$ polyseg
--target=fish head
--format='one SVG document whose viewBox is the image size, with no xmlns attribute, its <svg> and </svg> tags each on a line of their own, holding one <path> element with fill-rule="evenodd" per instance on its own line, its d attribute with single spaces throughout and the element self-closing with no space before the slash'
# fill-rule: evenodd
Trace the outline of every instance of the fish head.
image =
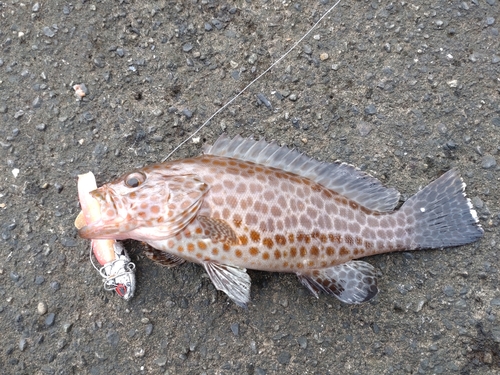
<svg viewBox="0 0 500 375">
<path fill-rule="evenodd" d="M 196 214 L 201 204 L 203 195 L 208 191 L 208 186 L 195 175 L 187 174 L 171 174 L 176 171 L 148 167 L 130 172 L 107 184 L 89 193 L 100 204 L 101 219 L 80 229 L 79 234 L 82 238 L 95 239 L 134 239 L 143 241 L 164 239 L 174 236 L 188 224 Z"/>
</svg>

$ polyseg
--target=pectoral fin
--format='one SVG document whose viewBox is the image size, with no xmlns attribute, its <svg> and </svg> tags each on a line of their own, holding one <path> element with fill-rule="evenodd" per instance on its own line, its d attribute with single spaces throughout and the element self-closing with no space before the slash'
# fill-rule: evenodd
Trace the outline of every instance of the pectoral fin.
<svg viewBox="0 0 500 375">
<path fill-rule="evenodd" d="M 203 230 L 205 235 L 213 242 L 222 242 L 230 244 L 238 244 L 238 239 L 236 234 L 229 224 L 225 221 L 221 219 L 217 219 L 202 215 L 198 215 L 197 218 Z"/>
<path fill-rule="evenodd" d="M 245 269 L 234 266 L 223 265 L 212 262 L 205 262 L 203 265 L 210 278 L 217 290 L 223 291 L 225 293 L 239 306 L 245 308 L 250 299 L 250 292 L 251 280 Z"/>
<path fill-rule="evenodd" d="M 307 273 L 297 273 L 299 280 L 305 286 L 317 297 L 320 290 L 327 294 L 335 296 L 344 303 L 352 304 L 356 304 L 368 301 L 374 297 L 378 292 L 376 274 L 375 268 L 366 262 L 360 261 L 351 261 L 343 264 L 323 269 L 313 270 Z"/>
</svg>

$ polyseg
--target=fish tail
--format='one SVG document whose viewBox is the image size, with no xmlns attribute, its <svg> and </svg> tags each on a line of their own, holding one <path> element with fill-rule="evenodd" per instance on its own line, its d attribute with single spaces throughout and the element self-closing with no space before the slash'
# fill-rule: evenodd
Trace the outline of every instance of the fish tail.
<svg viewBox="0 0 500 375">
<path fill-rule="evenodd" d="M 409 249 L 437 248 L 462 245 L 474 242 L 483 236 L 484 232 L 479 223 L 477 215 L 465 193 L 465 184 L 455 168 L 444 174 L 406 201 L 397 213 L 403 215 L 406 224 L 406 231 L 411 237 Z"/>
</svg>

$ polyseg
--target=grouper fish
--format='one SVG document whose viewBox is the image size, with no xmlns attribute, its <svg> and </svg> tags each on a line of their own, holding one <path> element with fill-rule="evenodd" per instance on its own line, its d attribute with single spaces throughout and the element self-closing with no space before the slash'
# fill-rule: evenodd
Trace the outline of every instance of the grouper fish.
<svg viewBox="0 0 500 375">
<path fill-rule="evenodd" d="M 147 254 L 153 259 L 173 267 L 187 261 L 202 264 L 215 287 L 225 293 L 237 304 L 244 307 L 249 302 L 251 281 L 246 269 L 293 273 L 316 296 L 322 291 L 350 304 L 362 303 L 374 297 L 378 292 L 375 267 L 358 258 L 389 252 L 458 246 L 474 242 L 484 235 L 477 216 L 464 192 L 465 185 L 455 168 L 450 170 L 411 197 L 398 209 L 399 194 L 395 189 L 384 187 L 380 181 L 348 164 L 319 162 L 296 151 L 262 140 L 222 135 L 212 146 L 207 146 L 201 156 L 151 165 L 132 171 L 90 193 L 100 204 L 101 218 L 81 228 L 78 235 L 88 239 L 133 239 L 147 243 L 152 248 Z"/>
</svg>

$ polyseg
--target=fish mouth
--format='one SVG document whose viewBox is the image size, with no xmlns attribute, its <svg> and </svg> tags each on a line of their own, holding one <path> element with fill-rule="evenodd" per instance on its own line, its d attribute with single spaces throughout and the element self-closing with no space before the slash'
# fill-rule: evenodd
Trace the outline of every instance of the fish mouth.
<svg viewBox="0 0 500 375">
<path fill-rule="evenodd" d="M 88 239 L 110 239 L 119 240 L 129 238 L 124 234 L 134 229 L 139 225 L 134 221 L 126 221 L 117 214 L 116 206 L 110 191 L 104 191 L 101 187 L 88 193 L 94 198 L 96 205 L 94 209 L 100 213 L 98 219 L 80 228 L 78 233 L 81 238 Z M 108 211 L 108 209 L 112 209 L 116 213 L 114 217 L 105 217 L 104 213 Z"/>
</svg>

